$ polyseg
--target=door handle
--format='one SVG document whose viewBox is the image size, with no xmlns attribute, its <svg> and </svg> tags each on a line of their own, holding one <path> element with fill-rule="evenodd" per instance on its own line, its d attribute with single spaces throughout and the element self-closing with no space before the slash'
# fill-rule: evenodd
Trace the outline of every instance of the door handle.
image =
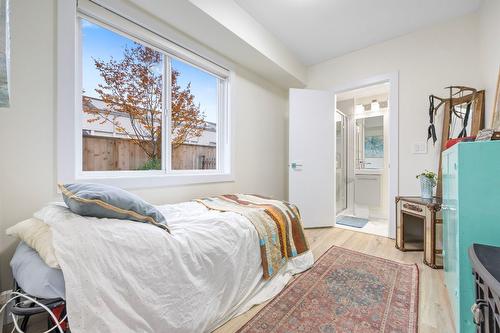
<svg viewBox="0 0 500 333">
<path fill-rule="evenodd" d="M 304 165 L 300 164 L 297 164 L 299 163 L 291 162 L 293 163 L 289 164 L 289 167 L 293 168 L 291 169 L 296 169 L 297 167 L 301 167 Z"/>
</svg>

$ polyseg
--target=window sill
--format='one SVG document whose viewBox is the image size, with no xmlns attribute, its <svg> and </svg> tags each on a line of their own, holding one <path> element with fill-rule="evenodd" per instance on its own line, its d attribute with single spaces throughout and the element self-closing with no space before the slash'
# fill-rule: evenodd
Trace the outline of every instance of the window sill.
<svg viewBox="0 0 500 333">
<path fill-rule="evenodd" d="M 103 173 L 96 175 L 91 173 L 83 174 L 75 178 L 75 182 L 84 183 L 98 183 L 110 185 L 126 189 L 163 187 L 172 186 L 177 186 L 197 184 L 215 183 L 224 182 L 230 182 L 234 181 L 234 175 L 227 173 L 200 174 L 194 173 L 188 173 L 184 172 L 175 174 L 150 174 L 141 172 L 139 175 L 131 175 L 128 173 L 125 175 Z"/>
</svg>

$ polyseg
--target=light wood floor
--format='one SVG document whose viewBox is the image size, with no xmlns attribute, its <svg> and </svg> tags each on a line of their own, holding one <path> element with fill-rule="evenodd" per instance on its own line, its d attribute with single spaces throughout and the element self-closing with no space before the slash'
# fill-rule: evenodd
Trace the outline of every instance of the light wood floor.
<svg viewBox="0 0 500 333">
<path fill-rule="evenodd" d="M 451 315 L 451 309 L 444 284 L 442 270 L 435 270 L 422 264 L 422 252 L 401 252 L 394 247 L 394 240 L 387 238 L 339 228 L 322 228 L 318 229 L 306 229 L 306 235 L 316 259 L 333 245 L 405 263 L 417 263 L 419 268 L 419 326 L 419 333 L 451 333 L 455 332 Z M 253 308 L 249 311 L 231 320 L 215 331 L 217 333 L 235 332 L 255 315 L 265 304 L 262 304 Z"/>
</svg>

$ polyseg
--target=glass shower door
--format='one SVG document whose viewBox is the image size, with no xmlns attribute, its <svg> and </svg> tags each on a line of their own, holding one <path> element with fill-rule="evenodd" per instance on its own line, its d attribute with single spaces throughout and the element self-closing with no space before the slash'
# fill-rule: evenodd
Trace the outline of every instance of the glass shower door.
<svg viewBox="0 0 500 333">
<path fill-rule="evenodd" d="M 336 215 L 347 209 L 347 117 L 339 111 L 336 111 L 335 120 L 336 118 Z"/>
</svg>

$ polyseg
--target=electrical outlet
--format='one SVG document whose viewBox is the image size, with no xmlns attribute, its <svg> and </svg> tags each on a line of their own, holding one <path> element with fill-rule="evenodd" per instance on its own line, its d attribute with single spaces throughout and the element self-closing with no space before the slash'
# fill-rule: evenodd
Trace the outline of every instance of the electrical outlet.
<svg viewBox="0 0 500 333">
<path fill-rule="evenodd" d="M 427 142 L 415 142 L 413 145 L 413 154 L 427 154 Z"/>
</svg>

